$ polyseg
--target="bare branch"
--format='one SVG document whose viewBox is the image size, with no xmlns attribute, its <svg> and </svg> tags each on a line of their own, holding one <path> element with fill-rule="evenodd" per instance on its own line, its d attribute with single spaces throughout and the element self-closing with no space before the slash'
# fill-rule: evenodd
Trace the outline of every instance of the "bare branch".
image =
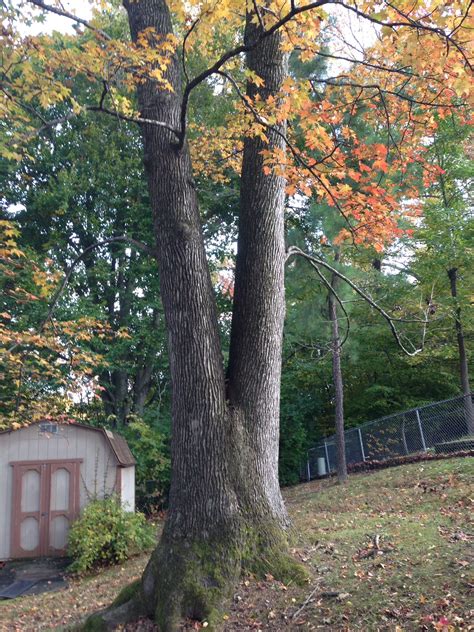
<svg viewBox="0 0 474 632">
<path fill-rule="evenodd" d="M 109 115 L 120 120 L 138 124 L 143 124 L 161 127 L 170 131 L 177 139 L 179 135 L 179 132 L 166 123 L 152 119 L 124 115 L 115 110 L 111 110 L 100 104 L 97 106 L 84 106 L 82 110 L 90 112 L 97 112 Z M 80 113 L 72 111 L 63 116 L 48 121 L 38 112 L 32 108 L 28 108 L 28 111 L 38 117 L 44 123 L 39 129 L 35 130 L 34 135 L 39 134 L 58 125 L 65 123 L 77 117 Z M 103 94 L 101 97 L 101 101 L 103 101 Z M 23 104 L 19 103 L 22 108 Z"/>
<path fill-rule="evenodd" d="M 256 0 L 253 0 L 253 4 L 254 10 L 257 16 L 261 30 L 262 30 L 263 33 L 265 31 L 265 27 L 261 13 L 257 3 Z M 294 9 L 294 4 L 293 7 Z"/>
<path fill-rule="evenodd" d="M 186 63 L 186 47 L 187 41 L 189 37 L 199 22 L 201 18 L 197 18 L 192 24 L 186 33 L 183 39 L 182 48 L 182 63 L 183 73 L 185 77 L 187 82 L 189 82 L 189 77 L 187 72 Z"/>
<path fill-rule="evenodd" d="M 178 138 L 180 132 L 166 123 L 152 119 L 145 118 L 138 116 L 129 116 L 122 114 L 117 111 L 106 108 L 99 105 L 100 106 L 85 106 L 85 110 L 93 112 L 100 112 L 117 118 L 125 121 L 139 124 L 143 124 L 161 127 L 168 130 L 174 134 Z"/>
<path fill-rule="evenodd" d="M 103 30 L 93 26 L 86 20 L 79 17 L 74 14 L 67 11 L 63 9 L 53 6 L 47 4 L 41 0 L 28 0 L 29 3 L 34 5 L 40 8 L 45 11 L 64 17 L 84 26 L 99 35 L 103 38 L 107 40 L 113 39 Z"/>
<path fill-rule="evenodd" d="M 426 331 L 427 319 L 398 319 L 391 316 L 365 292 L 357 285 L 346 276 L 335 268 L 320 258 L 308 254 L 296 247 L 292 246 L 287 251 L 287 260 L 293 255 L 298 255 L 310 262 L 313 267 L 320 266 L 330 271 L 346 283 L 374 309 L 379 312 L 388 323 L 395 339 L 398 345 L 406 355 L 412 357 L 418 354 L 423 350 Z M 402 337 L 395 326 L 394 322 L 418 322 L 423 324 L 422 344 L 420 348 L 409 351 L 402 342 Z"/>
<path fill-rule="evenodd" d="M 418 77 L 421 76 L 405 67 L 392 67 L 367 61 L 341 55 L 337 55 L 319 51 L 315 55 L 322 57 L 342 61 L 346 61 L 353 64 L 359 65 L 384 72 L 406 76 Z"/>
<path fill-rule="evenodd" d="M 346 331 L 343 339 L 339 344 L 339 349 L 343 347 L 349 336 L 350 330 L 350 319 L 348 314 L 341 299 L 333 286 L 326 278 L 322 273 L 318 266 L 313 262 L 309 260 L 310 265 L 314 268 L 316 272 L 329 292 L 332 293 L 339 305 L 343 312 L 347 325 Z"/>
<path fill-rule="evenodd" d="M 325 79 L 318 79 L 312 78 L 310 83 L 319 83 L 329 85 L 335 87 L 348 87 L 361 89 L 365 90 L 370 89 L 376 90 L 379 95 L 384 93 L 398 98 L 413 104 L 431 107 L 440 107 L 453 109 L 457 109 L 465 107 L 465 104 L 461 103 L 442 103 L 436 101 L 442 93 L 445 88 L 441 88 L 432 101 L 426 101 L 414 98 L 400 91 L 390 90 L 382 87 L 378 84 L 362 84 L 350 81 L 338 81 L 338 76 Z"/>
</svg>

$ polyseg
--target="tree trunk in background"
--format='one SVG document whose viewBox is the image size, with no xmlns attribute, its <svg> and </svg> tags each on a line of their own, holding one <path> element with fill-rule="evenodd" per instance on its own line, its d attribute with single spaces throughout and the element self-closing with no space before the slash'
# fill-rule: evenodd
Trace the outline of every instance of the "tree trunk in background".
<svg viewBox="0 0 474 632">
<path fill-rule="evenodd" d="M 465 344 L 464 334 L 461 317 L 461 308 L 459 304 L 457 293 L 457 268 L 450 268 L 447 272 L 450 281 L 451 295 L 454 300 L 455 306 L 455 327 L 456 331 L 459 355 L 460 371 L 460 377 L 462 392 L 464 396 L 464 407 L 468 434 L 474 434 L 474 408 L 471 395 L 467 354 Z"/>
<path fill-rule="evenodd" d="M 85 629 L 107 629 L 143 613 L 154 618 L 162 632 L 176 631 L 183 616 L 203 620 L 216 625 L 223 621 L 219 612 L 223 599 L 230 596 L 243 566 L 261 575 L 268 572 L 284 580 L 304 578 L 301 567 L 288 556 L 286 529 L 288 522 L 278 483 L 279 399 L 284 302 L 284 179 L 275 175 L 263 175 L 261 150 L 265 147 L 260 139 L 246 138 L 243 158 L 240 225 L 228 380 L 224 372 L 215 302 L 205 253 L 188 145 L 178 150 L 172 133 L 158 126 L 143 125 L 144 158 L 153 212 L 162 298 L 168 334 L 172 391 L 172 478 L 167 518 L 162 537 L 139 583 L 121 596 L 112 608 L 91 618 Z M 174 92 L 160 90 L 151 80 L 137 87 L 142 116 L 179 128 L 181 86 L 179 61 L 175 55 L 167 73 Z M 265 80 L 262 96 L 278 92 L 287 70 L 287 56 L 280 51 L 280 35 L 267 36 L 248 56 L 248 66 Z M 165 0 L 125 1 L 133 41 L 142 30 L 153 27 L 158 34 L 169 34 L 173 27 Z M 247 15 L 246 42 L 253 42 L 260 29 Z M 283 147 L 281 137 L 270 131 L 270 146 Z M 248 86 L 249 95 L 254 95 L 254 86 Z"/>
<path fill-rule="evenodd" d="M 153 381 L 153 374 L 156 363 L 157 348 L 148 346 L 148 348 L 144 348 L 144 356 L 135 371 L 135 378 L 133 386 L 133 412 L 138 416 L 143 417 L 146 405 L 151 389 Z M 158 328 L 161 320 L 160 313 L 157 308 L 153 308 L 152 325 L 155 332 Z M 142 343 L 139 349 L 141 356 L 142 348 L 146 343 Z"/>
<path fill-rule="evenodd" d="M 133 404 L 133 412 L 138 416 L 143 417 L 145 409 L 145 405 L 151 388 L 154 367 L 155 363 L 154 358 L 148 360 L 146 359 L 136 370 L 133 392 L 134 399 Z"/>
<path fill-rule="evenodd" d="M 329 314 L 329 318 L 331 322 L 332 340 L 332 367 L 334 388 L 335 406 L 335 423 L 336 445 L 336 464 L 338 481 L 343 484 L 347 479 L 347 471 L 345 447 L 344 420 L 344 396 L 343 379 L 341 367 L 341 351 L 339 329 L 337 311 L 337 300 L 334 295 L 330 290 L 328 296 Z M 333 274 L 331 280 L 331 285 L 336 292 L 338 281 L 338 277 Z M 338 254 L 336 253 L 335 261 L 339 260 Z"/>
</svg>

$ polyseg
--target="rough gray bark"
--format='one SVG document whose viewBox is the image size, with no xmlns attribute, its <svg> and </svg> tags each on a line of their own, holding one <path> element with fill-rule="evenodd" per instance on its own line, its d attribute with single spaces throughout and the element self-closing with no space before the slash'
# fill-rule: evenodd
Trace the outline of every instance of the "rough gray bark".
<svg viewBox="0 0 474 632">
<path fill-rule="evenodd" d="M 328 298 L 329 318 L 331 323 L 332 341 L 332 365 L 335 405 L 335 424 L 336 446 L 336 465 L 338 481 L 343 484 L 347 479 L 347 469 L 345 447 L 344 422 L 344 394 L 343 379 L 341 365 L 341 344 L 337 313 L 337 303 L 333 292 L 329 291 Z M 331 287 L 336 290 L 338 282 L 338 277 L 333 274 L 331 280 Z M 336 253 L 336 261 L 339 259 Z"/>
<path fill-rule="evenodd" d="M 240 496 L 251 494 L 248 501 L 256 512 L 259 508 L 283 525 L 287 520 L 278 483 L 279 408 L 280 396 L 281 352 L 285 305 L 284 298 L 284 264 L 285 260 L 284 219 L 285 183 L 281 176 L 264 174 L 262 150 L 269 148 L 261 138 L 245 138 L 241 184 L 238 249 L 234 293 L 234 302 L 228 375 L 228 396 L 230 405 L 242 422 L 244 431 L 250 440 L 241 478 L 250 475 L 253 480 L 253 489 L 240 490 Z M 258 89 L 252 84 L 248 84 L 247 95 L 253 99 L 258 92 L 263 100 L 278 93 L 288 70 L 288 58 L 280 49 L 280 37 L 277 33 L 249 52 L 247 56 L 247 67 L 264 79 L 264 87 Z M 280 134 L 285 131 L 285 124 L 280 124 L 277 129 L 268 130 L 269 147 L 284 149 L 284 142 Z M 245 45 L 251 45 L 260 35 L 260 26 L 248 19 L 245 35 Z"/>
<path fill-rule="evenodd" d="M 238 250 L 229 367 L 226 379 L 221 351 L 215 303 L 204 248 L 198 205 L 187 144 L 178 149 L 172 133 L 162 126 L 144 125 L 143 129 L 144 157 L 154 220 L 163 307 L 167 325 L 172 389 L 172 478 L 167 519 L 161 541 L 152 556 L 141 582 L 119 598 L 115 606 L 90 620 L 88 626 L 108 629 L 141 613 L 154 617 L 163 632 L 176 630 L 182 617 L 206 619 L 212 626 L 222 619 L 217 614 L 223 599 L 229 596 L 242 567 L 283 577 L 303 578 L 301 568 L 288 556 L 286 534 L 287 518 L 278 483 L 278 440 L 281 351 L 284 310 L 284 179 L 273 174 L 264 176 L 261 151 L 265 147 L 260 139 L 246 138 L 243 160 Z M 181 86 L 178 58 L 174 56 L 167 73 L 174 92 L 164 91 L 151 81 L 139 85 L 138 96 L 142 117 L 163 122 L 173 128 L 179 128 Z M 277 93 L 287 72 L 287 57 L 280 50 L 280 34 L 275 34 L 262 40 L 248 55 L 248 66 L 265 80 L 262 96 Z M 158 35 L 171 33 L 171 19 L 165 0 L 125 1 L 133 40 L 143 30 L 152 27 Z M 260 28 L 247 17 L 246 43 L 256 43 Z M 280 135 L 270 131 L 270 146 L 283 147 Z M 254 85 L 247 86 L 250 97 L 256 93 Z"/>
<path fill-rule="evenodd" d="M 459 357 L 460 373 L 460 377 L 462 392 L 464 396 L 464 405 L 467 429 L 469 434 L 474 434 L 474 406 L 472 401 L 469 374 L 468 360 L 461 317 L 461 309 L 458 298 L 457 289 L 457 268 L 452 268 L 447 271 L 450 282 L 451 295 L 455 304 L 455 325 L 457 340 Z"/>
</svg>

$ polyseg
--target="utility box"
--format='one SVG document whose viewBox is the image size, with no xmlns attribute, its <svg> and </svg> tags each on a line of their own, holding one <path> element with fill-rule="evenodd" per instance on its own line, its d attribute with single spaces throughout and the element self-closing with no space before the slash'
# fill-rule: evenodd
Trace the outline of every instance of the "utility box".
<svg viewBox="0 0 474 632">
<path fill-rule="evenodd" d="M 319 457 L 317 460 L 317 469 L 318 475 L 319 477 L 323 477 L 327 475 L 326 461 L 324 457 Z"/>
</svg>

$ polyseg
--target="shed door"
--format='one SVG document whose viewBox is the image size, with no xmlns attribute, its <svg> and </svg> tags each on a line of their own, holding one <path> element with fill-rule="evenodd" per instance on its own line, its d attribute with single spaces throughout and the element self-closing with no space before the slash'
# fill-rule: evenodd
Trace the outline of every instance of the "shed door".
<svg viewBox="0 0 474 632">
<path fill-rule="evenodd" d="M 20 463 L 13 463 L 13 485 L 11 539 L 11 556 L 15 558 L 62 555 L 66 553 L 68 532 L 70 524 L 78 515 L 79 507 L 79 474 L 80 460 L 63 462 L 59 461 Z"/>
</svg>

